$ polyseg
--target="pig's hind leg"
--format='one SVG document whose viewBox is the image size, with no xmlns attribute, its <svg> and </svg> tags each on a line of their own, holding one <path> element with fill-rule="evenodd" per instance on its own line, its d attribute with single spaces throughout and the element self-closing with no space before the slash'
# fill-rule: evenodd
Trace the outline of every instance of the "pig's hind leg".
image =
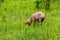
<svg viewBox="0 0 60 40">
<path fill-rule="evenodd" d="M 40 18 L 42 19 L 39 19 L 39 24 L 40 22 L 41 26 L 44 20 L 44 18 Z"/>
</svg>

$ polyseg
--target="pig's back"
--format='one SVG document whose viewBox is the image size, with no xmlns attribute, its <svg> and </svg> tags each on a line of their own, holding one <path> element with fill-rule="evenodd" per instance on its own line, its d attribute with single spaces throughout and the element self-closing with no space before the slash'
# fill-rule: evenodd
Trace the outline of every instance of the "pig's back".
<svg viewBox="0 0 60 40">
<path fill-rule="evenodd" d="M 37 12 L 31 15 L 33 16 L 30 16 L 36 19 L 43 18 L 45 17 L 44 13 L 40 12 Z"/>
<path fill-rule="evenodd" d="M 39 19 L 39 14 L 37 13 L 35 13 L 31 15 L 32 19 Z"/>
</svg>

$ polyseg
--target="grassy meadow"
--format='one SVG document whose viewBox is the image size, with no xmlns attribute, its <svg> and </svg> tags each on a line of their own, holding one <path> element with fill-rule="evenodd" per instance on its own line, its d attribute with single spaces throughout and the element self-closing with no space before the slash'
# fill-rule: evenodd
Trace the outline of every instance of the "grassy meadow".
<svg viewBox="0 0 60 40">
<path fill-rule="evenodd" d="M 0 3 L 0 40 L 60 40 L 60 2 L 59 4 L 60 1 L 58 2 L 59 1 L 53 2 L 50 4 L 50 9 L 49 10 L 41 9 L 37 10 L 35 7 L 35 3 L 34 5 L 35 0 L 4 0 L 4 2 Z M 25 22 L 31 15 L 32 14 L 35 12 L 38 12 L 36 11 L 41 11 L 45 13 L 46 17 L 44 21 L 42 26 L 37 23 L 34 25 L 33 22 L 30 26 L 26 24 L 25 23 Z"/>
</svg>

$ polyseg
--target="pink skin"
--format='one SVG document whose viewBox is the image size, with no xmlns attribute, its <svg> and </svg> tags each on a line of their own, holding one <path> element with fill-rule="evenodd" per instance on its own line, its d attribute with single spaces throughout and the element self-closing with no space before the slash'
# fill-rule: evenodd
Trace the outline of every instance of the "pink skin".
<svg viewBox="0 0 60 40">
<path fill-rule="evenodd" d="M 38 23 L 42 25 L 43 21 L 44 21 L 45 17 L 44 13 L 40 12 L 35 12 L 37 13 L 32 14 L 30 18 L 28 18 L 26 22 L 29 26 L 34 20 L 34 22 L 36 21 L 40 22 Z"/>
</svg>

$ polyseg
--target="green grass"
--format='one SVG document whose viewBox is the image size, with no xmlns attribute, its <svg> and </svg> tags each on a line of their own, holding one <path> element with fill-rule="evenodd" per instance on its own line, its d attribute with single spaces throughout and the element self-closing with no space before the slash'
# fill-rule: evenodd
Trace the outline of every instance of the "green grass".
<svg viewBox="0 0 60 40">
<path fill-rule="evenodd" d="M 51 3 L 51 5 L 50 10 L 45 11 L 44 9 L 40 9 L 40 10 L 35 9 L 34 5 L 34 1 L 36 0 L 32 0 L 28 1 L 30 0 L 25 1 L 17 0 L 19 1 L 15 0 L 5 0 L 3 4 L 2 2 L 2 5 L 0 7 L 0 40 L 60 40 L 60 4 L 56 2 L 55 3 Z M 37 11 L 41 11 L 45 13 L 46 17 L 42 26 L 37 23 L 35 26 L 33 23 L 29 26 L 26 24 L 25 25 L 25 20 L 26 22 L 27 18 L 29 18 L 32 13 L 36 12 Z"/>
</svg>

